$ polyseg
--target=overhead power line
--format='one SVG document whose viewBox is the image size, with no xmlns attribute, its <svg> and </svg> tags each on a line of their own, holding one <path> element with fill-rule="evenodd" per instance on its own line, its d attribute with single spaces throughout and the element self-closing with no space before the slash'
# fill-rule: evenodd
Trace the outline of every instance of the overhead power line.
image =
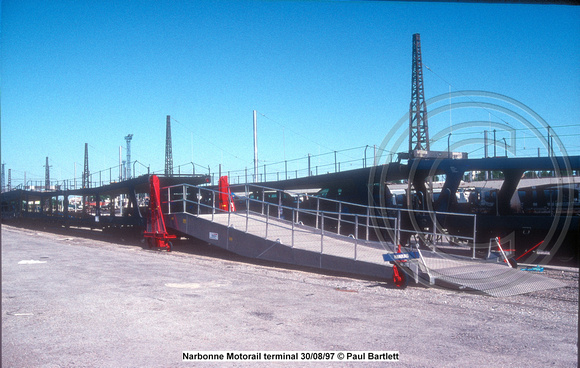
<svg viewBox="0 0 580 368">
<path fill-rule="evenodd" d="M 184 124 L 172 117 L 171 116 L 171 120 L 174 121 L 192 133 L 193 133 L 199 138 L 205 142 L 215 147 L 225 153 L 245 163 L 247 163 L 247 162 L 235 154 L 226 150 L 223 148 L 214 143 L 210 140 L 200 135 L 198 131 L 194 131 Z"/>
</svg>

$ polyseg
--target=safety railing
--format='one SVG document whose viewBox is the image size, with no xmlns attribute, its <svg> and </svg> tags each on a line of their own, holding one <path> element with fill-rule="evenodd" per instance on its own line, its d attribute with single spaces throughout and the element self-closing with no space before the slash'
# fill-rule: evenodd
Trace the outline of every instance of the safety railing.
<svg viewBox="0 0 580 368">
<path fill-rule="evenodd" d="M 473 244 L 473 259 L 475 255 L 476 215 L 385 207 L 363 205 L 335 200 L 307 194 L 290 192 L 254 184 L 232 185 L 231 190 L 233 194 L 230 198 L 237 210 L 232 212 L 219 208 L 219 190 L 185 184 L 167 187 L 162 189 L 163 200 L 162 204 L 164 213 L 188 213 L 194 215 L 210 215 L 212 223 L 218 213 L 228 213 L 228 228 L 233 225 L 232 217 L 245 219 L 244 231 L 248 232 L 250 221 L 261 222 L 265 226 L 263 235 L 266 239 L 271 233 L 271 227 L 290 227 L 291 233 L 290 246 L 294 247 L 296 237 L 307 229 L 320 235 L 320 252 L 324 250 L 325 236 L 337 237 L 351 242 L 354 246 L 354 258 L 357 258 L 357 247 L 361 244 L 379 246 L 388 251 L 394 251 L 403 237 L 404 243 L 413 235 L 422 238 L 433 250 L 437 251 L 436 239 L 447 237 Z M 444 225 L 446 221 L 461 221 L 473 222 L 473 234 L 449 234 Z M 387 244 L 393 247 L 387 250 Z M 232 207 L 228 204 L 224 208 Z"/>
<path fill-rule="evenodd" d="M 408 239 L 413 236 L 417 237 L 420 243 L 427 245 L 435 252 L 438 250 L 437 245 L 438 239 L 446 238 L 456 244 L 461 241 L 467 244 L 468 247 L 472 248 L 472 258 L 476 259 L 477 214 L 472 214 L 445 212 L 438 212 L 434 211 L 398 208 L 396 209 L 400 227 L 399 232 L 401 238 L 405 239 L 406 234 Z M 453 223 L 453 228 L 460 228 L 465 229 L 460 233 L 451 233 L 448 229 L 447 223 Z M 458 226 L 461 221 L 462 226 Z"/>
<path fill-rule="evenodd" d="M 357 259 L 359 245 L 378 247 L 387 250 L 384 243 L 376 240 L 387 240 L 394 245 L 397 241 L 398 227 L 397 218 L 381 216 L 373 213 L 377 208 L 370 209 L 366 206 L 336 201 L 339 210 L 335 211 L 321 203 L 320 198 L 310 196 L 314 201 L 307 200 L 305 194 L 298 194 L 251 184 L 231 187 L 233 194 L 230 198 L 236 208 L 236 212 L 226 211 L 230 204 L 223 206 L 226 210 L 219 207 L 219 190 L 185 184 L 166 187 L 162 189 L 162 211 L 167 214 L 184 213 L 208 216 L 213 223 L 217 214 L 227 213 L 227 226 L 231 227 L 235 222 L 238 230 L 249 231 L 250 223 L 261 223 L 263 231 L 260 235 L 267 239 L 273 232 L 272 227 L 290 230 L 290 246 L 294 247 L 298 237 L 308 234 L 318 234 L 320 241 L 320 253 L 326 252 L 330 238 L 343 240 L 353 245 L 352 258 Z M 359 213 L 351 213 L 354 207 L 359 208 Z M 239 229 L 240 218 L 245 224 Z M 377 233 L 382 233 L 382 239 L 376 238 Z"/>
</svg>

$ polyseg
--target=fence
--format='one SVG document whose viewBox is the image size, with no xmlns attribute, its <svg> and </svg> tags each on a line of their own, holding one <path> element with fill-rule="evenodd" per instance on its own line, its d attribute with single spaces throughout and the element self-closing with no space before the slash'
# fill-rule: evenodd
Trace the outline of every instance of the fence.
<svg viewBox="0 0 580 368">
<path fill-rule="evenodd" d="M 219 190 L 185 184 L 181 184 L 162 188 L 162 209 L 165 214 L 182 213 L 205 217 L 212 221 L 266 238 L 270 238 L 288 245 L 294 247 L 298 241 L 313 244 L 313 235 L 317 237 L 317 250 L 323 253 L 328 246 L 337 246 L 337 241 L 350 243 L 353 248 L 343 252 L 349 252 L 356 261 L 360 245 L 396 252 L 396 245 L 401 244 L 401 238 L 408 239 L 412 236 L 418 236 L 436 251 L 436 239 L 451 236 L 442 225 L 450 217 L 460 217 L 473 220 L 473 236 L 453 235 L 455 239 L 475 244 L 476 222 L 476 214 L 461 214 L 364 205 L 339 201 L 305 194 L 289 192 L 253 184 L 236 185 L 230 186 L 233 194 L 229 199 L 230 203 L 219 206 Z M 236 207 L 236 212 L 226 211 L 232 204 Z M 475 258 L 475 246 L 473 246 L 473 258 Z"/>
</svg>

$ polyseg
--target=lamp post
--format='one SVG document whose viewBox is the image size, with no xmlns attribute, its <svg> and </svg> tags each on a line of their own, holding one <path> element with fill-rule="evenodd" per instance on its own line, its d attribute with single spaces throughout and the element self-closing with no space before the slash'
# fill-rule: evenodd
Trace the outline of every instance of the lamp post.
<svg viewBox="0 0 580 368">
<path fill-rule="evenodd" d="M 370 145 L 366 145 L 364 152 L 364 163 L 363 167 L 366 167 L 367 159 L 367 150 L 369 146 Z"/>
<path fill-rule="evenodd" d="M 551 157 L 551 152 L 550 135 L 550 126 L 548 125 L 547 127 L 548 137 L 547 141 L 548 145 L 548 157 Z"/>
<path fill-rule="evenodd" d="M 493 130 L 494 136 L 494 158 L 497 157 L 496 150 L 496 129 Z"/>
<path fill-rule="evenodd" d="M 508 156 L 507 150 L 507 146 L 506 139 L 504 138 L 502 138 L 504 142 L 505 157 L 507 158 Z"/>
<path fill-rule="evenodd" d="M 148 172 L 147 173 L 149 176 L 150 172 L 150 167 L 148 166 L 146 166 L 142 163 L 137 160 L 136 159 L 133 163 L 133 174 L 134 176 L 136 172 L 135 169 L 135 164 L 138 163 L 145 168 L 147 168 Z"/>
</svg>

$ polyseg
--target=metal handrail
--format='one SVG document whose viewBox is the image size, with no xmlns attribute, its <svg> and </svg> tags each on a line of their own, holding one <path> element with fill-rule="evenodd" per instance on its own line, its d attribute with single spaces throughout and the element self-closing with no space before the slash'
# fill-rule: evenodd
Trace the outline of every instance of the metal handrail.
<svg viewBox="0 0 580 368">
<path fill-rule="evenodd" d="M 313 215 L 316 215 L 316 211 L 308 209 L 298 209 L 282 205 L 277 205 L 270 202 L 256 199 L 246 198 L 247 201 L 253 202 L 265 205 L 268 211 L 270 206 L 274 206 L 292 211 L 295 213 L 300 212 Z M 162 201 L 162 204 L 165 204 L 177 202 L 183 202 L 198 205 L 203 208 L 207 208 L 212 209 L 212 214 L 216 211 L 223 212 L 229 212 L 219 208 L 214 205 L 210 205 L 203 203 L 200 201 L 194 201 L 186 199 L 184 194 L 184 198 L 166 201 Z M 319 216 L 336 220 L 338 219 L 327 215 L 340 215 L 340 212 L 328 211 L 318 211 Z M 190 185 L 186 185 L 196 188 L 202 189 L 212 193 L 212 196 L 215 196 L 215 193 L 219 193 L 219 190 L 217 190 L 206 188 L 201 188 Z M 367 215 L 359 214 L 347 214 L 348 216 L 352 216 L 356 218 L 361 217 L 367 217 Z M 352 221 L 342 219 L 340 222 L 352 224 L 357 224 L 356 220 Z M 388 227 L 380 227 L 369 225 L 369 227 L 395 230 L 396 226 L 392 228 Z M 391 220 L 398 220 L 394 217 L 382 217 L 380 218 Z M 184 185 L 175 185 L 173 186 L 162 188 L 165 189 L 179 187 Z M 263 213 L 259 213 L 255 211 L 250 211 L 254 213 L 264 215 Z M 371 216 L 369 217 L 377 218 L 381 216 Z M 174 213 L 169 210 L 168 214 Z M 187 213 L 187 211 L 181 211 Z M 270 217 L 268 212 L 268 218 Z"/>
<path fill-rule="evenodd" d="M 168 210 L 168 214 L 183 212 L 184 213 L 189 213 L 187 204 L 197 205 L 197 214 L 200 214 L 199 208 L 205 208 L 211 210 L 212 218 L 213 222 L 216 211 L 222 212 L 228 212 L 228 227 L 231 227 L 231 215 L 241 216 L 246 218 L 246 233 L 248 229 L 247 225 L 250 212 L 263 216 L 264 214 L 249 210 L 250 206 L 248 204 L 244 213 L 226 211 L 219 208 L 215 203 L 215 197 L 216 193 L 220 193 L 219 190 L 199 187 L 188 184 L 181 184 L 162 188 L 166 191 L 168 198 L 162 202 L 162 206 L 166 205 Z M 260 218 L 253 218 L 254 221 L 260 221 L 266 223 L 266 232 L 265 237 L 268 237 L 268 229 L 269 225 L 282 226 L 270 221 L 270 206 L 274 206 L 291 211 L 292 215 L 292 235 L 292 246 L 293 248 L 297 221 L 295 221 L 299 212 L 314 214 L 315 212 L 309 210 L 277 205 L 270 202 L 245 197 L 246 203 L 252 202 L 264 205 L 266 206 L 265 220 L 260 220 Z M 353 239 L 354 247 L 354 260 L 357 256 L 357 248 L 359 244 L 358 231 L 358 225 L 355 229 L 355 235 L 351 236 L 343 235 L 337 232 L 335 235 L 345 239 Z M 390 218 L 384 217 L 384 218 L 395 222 L 394 227 L 386 226 L 382 227 L 376 226 L 371 226 L 375 228 L 396 231 L 398 224 L 398 218 Z M 321 245 L 321 253 L 324 248 L 324 237 L 330 234 L 322 225 L 320 229 Z M 199 194 L 203 191 L 207 193 L 211 193 L 212 200 L 211 204 L 202 203 L 203 196 Z M 327 216 L 330 214 L 338 215 L 338 212 L 324 212 L 320 211 L 319 215 L 323 224 L 325 218 L 331 218 L 336 221 L 336 218 Z M 189 193 L 188 188 L 193 188 L 197 189 L 197 200 L 193 200 L 187 199 Z M 182 189 L 182 193 L 172 193 L 179 196 L 177 199 L 171 199 L 171 191 L 174 187 Z M 173 212 L 171 203 L 182 202 L 183 204 L 180 210 Z M 362 216 L 366 216 L 361 214 L 352 214 L 355 218 L 354 222 L 342 220 L 344 222 L 353 223 L 357 225 L 361 223 L 357 220 Z"/>
<path fill-rule="evenodd" d="M 473 242 L 473 251 L 475 255 L 476 214 L 468 214 L 397 208 L 373 206 L 365 206 L 360 204 L 340 201 L 312 195 L 307 195 L 316 199 L 316 208 L 300 208 L 300 196 L 307 196 L 302 193 L 290 193 L 281 189 L 271 188 L 255 184 L 245 184 L 241 185 L 231 185 L 232 188 L 244 187 L 244 196 L 237 195 L 246 206 L 246 210 L 244 214 L 235 213 L 236 216 L 246 216 L 246 231 L 247 231 L 250 212 L 266 216 L 267 228 L 270 224 L 270 206 L 278 207 L 277 218 L 282 220 L 281 213 L 289 211 L 292 217 L 292 243 L 294 243 L 295 224 L 301 223 L 299 214 L 315 216 L 314 228 L 321 231 L 321 238 L 326 230 L 321 222 L 326 218 L 336 222 L 336 234 L 340 236 L 341 226 L 345 224 L 355 225 L 355 234 L 350 234 L 356 244 L 360 239 L 358 232 L 361 223 L 364 225 L 367 242 L 370 229 L 392 231 L 391 237 L 394 243 L 398 243 L 401 233 L 408 233 L 428 235 L 433 235 L 433 246 L 435 251 L 435 239 L 438 234 L 448 236 L 437 224 L 437 216 L 444 215 L 467 217 L 472 217 L 474 222 L 473 231 L 473 236 L 452 235 L 454 238 Z M 171 203 L 183 201 L 182 211 L 187 212 L 187 204 L 196 205 L 198 216 L 201 208 L 211 209 L 212 221 L 216 212 L 228 212 L 216 207 L 215 196 L 220 190 L 186 184 L 180 184 L 162 188 L 167 190 L 168 200 L 162 202 L 171 211 Z M 428 214 L 434 223 L 429 231 L 419 231 L 419 229 L 405 229 L 401 227 L 401 213 L 420 214 Z M 278 192 L 278 204 L 261 199 L 250 198 L 250 193 L 257 190 Z M 339 211 L 320 211 L 320 201 L 332 202 L 338 206 Z M 283 192 L 296 198 L 296 207 L 282 205 L 282 196 Z M 171 190 L 178 187 L 182 189 L 180 198 L 172 199 Z M 359 208 L 361 213 L 346 213 L 341 210 L 345 207 Z M 261 212 L 250 210 L 250 203 L 256 203 L 262 208 Z M 376 213 L 386 213 L 396 211 L 397 217 L 382 216 Z M 188 199 L 188 195 L 196 195 L 188 188 L 194 188 L 197 195 L 196 201 Z M 372 219 L 382 219 L 387 226 L 378 226 Z M 203 198 L 207 199 L 211 196 L 211 203 L 202 203 Z M 211 195 L 202 195 L 202 191 Z"/>
<path fill-rule="evenodd" d="M 359 207 L 364 209 L 371 208 L 375 210 L 389 210 L 404 211 L 404 209 L 396 209 L 387 207 L 373 206 L 367 206 L 355 203 L 328 199 L 312 195 L 309 196 L 319 199 L 346 205 Z M 167 189 L 186 186 L 203 190 L 208 192 L 219 193 L 221 192 L 219 190 L 197 186 L 189 184 L 179 184 L 165 187 L 162 189 Z M 285 206 L 262 200 L 246 197 L 247 200 L 265 205 L 276 206 L 285 209 L 293 209 L 293 207 Z M 327 214 L 353 216 L 357 215 L 361 217 L 367 217 L 367 215 L 352 213 L 348 213 L 336 211 L 323 211 Z M 247 184 L 244 186 L 255 186 L 260 188 L 289 194 L 288 192 L 278 189 L 265 187 L 253 184 Z M 300 209 L 301 212 L 309 214 L 314 214 L 321 211 L 310 209 Z M 383 218 L 388 219 L 397 219 L 393 217 L 370 215 L 369 217 Z M 170 202 L 180 201 L 181 199 L 177 200 L 173 200 Z M 345 220 L 344 222 L 351 223 L 355 223 Z M 162 203 L 168 203 L 166 201 Z M 429 211 L 423 211 L 427 213 Z"/>
</svg>

